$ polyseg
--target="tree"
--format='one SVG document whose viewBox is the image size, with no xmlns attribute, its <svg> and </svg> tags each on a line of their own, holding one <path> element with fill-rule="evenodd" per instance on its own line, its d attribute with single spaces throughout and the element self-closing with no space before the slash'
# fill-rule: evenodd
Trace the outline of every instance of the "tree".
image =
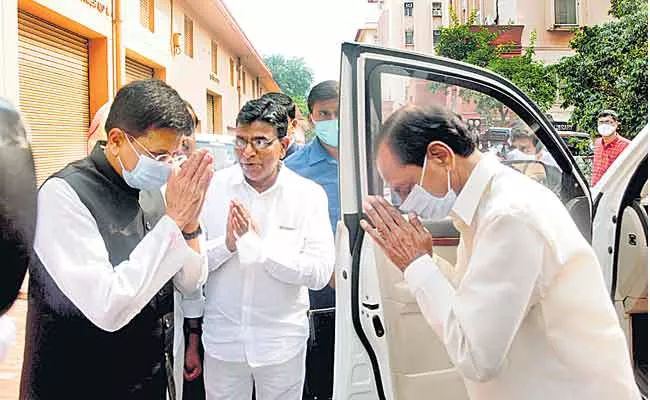
<svg viewBox="0 0 650 400">
<path fill-rule="evenodd" d="M 557 67 L 558 74 L 563 79 L 560 91 L 563 100 L 562 107 L 574 106 L 571 120 L 582 130 L 595 133 L 597 122 L 597 114 L 604 109 L 614 109 L 621 118 L 621 133 L 630 138 L 634 137 L 647 122 L 648 104 L 648 29 L 648 0 L 612 0 L 610 13 L 615 19 L 602 25 L 581 27 L 569 45 L 576 52 L 574 56 L 563 58 Z"/>
<path fill-rule="evenodd" d="M 452 21 L 451 26 L 442 29 L 440 42 L 437 47 L 437 54 L 443 56 L 486 68 L 503 76 L 511 81 L 532 99 L 539 107 L 545 111 L 551 107 L 555 99 L 557 91 L 557 80 L 553 68 L 538 61 L 534 60 L 536 33 L 531 34 L 529 45 L 524 54 L 520 56 L 505 58 L 501 56 L 512 49 L 512 44 L 495 45 L 491 44 L 498 36 L 498 32 L 491 32 L 486 28 L 476 28 L 476 11 L 472 12 L 466 24 L 461 24 L 453 11 L 451 11 Z M 466 101 L 476 101 L 477 111 L 486 116 L 488 124 L 492 124 L 495 114 L 499 118 L 501 123 L 505 123 L 508 117 L 508 109 L 501 103 L 492 97 L 472 91 L 461 89 L 458 94 Z M 433 84 L 431 90 L 436 91 L 442 87 L 438 84 Z"/>
<path fill-rule="evenodd" d="M 264 57 L 264 62 L 271 72 L 273 77 L 283 92 L 293 98 L 303 112 L 306 112 L 305 101 L 308 91 L 312 85 L 313 81 L 313 70 L 308 66 L 303 58 L 295 57 L 287 57 L 277 54 Z"/>
</svg>

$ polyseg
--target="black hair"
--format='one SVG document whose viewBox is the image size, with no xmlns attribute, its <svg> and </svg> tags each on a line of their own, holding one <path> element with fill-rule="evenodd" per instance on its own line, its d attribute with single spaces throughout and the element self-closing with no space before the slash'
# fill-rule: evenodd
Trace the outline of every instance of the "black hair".
<svg viewBox="0 0 650 400">
<path fill-rule="evenodd" d="M 339 96 L 339 83 L 334 80 L 329 80 L 320 83 L 313 87 L 310 92 L 307 99 L 308 107 L 310 114 L 313 110 L 313 107 L 315 103 L 323 101 L 338 100 Z"/>
<path fill-rule="evenodd" d="M 276 92 L 271 92 L 263 95 L 260 99 L 269 99 L 279 104 L 284 107 L 287 113 L 288 117 L 292 120 L 296 118 L 296 105 L 292 98 L 284 93 Z"/>
<path fill-rule="evenodd" d="M 285 137 L 287 133 L 288 121 L 287 113 L 284 107 L 274 101 L 267 98 L 259 98 L 261 99 L 251 100 L 246 103 L 239 112 L 236 121 L 236 126 L 249 125 L 257 121 L 263 122 L 271 125 L 274 129 L 278 138 L 281 139 Z"/>
<path fill-rule="evenodd" d="M 198 126 L 200 122 L 196 113 L 190 102 L 186 100 L 184 100 L 184 102 L 192 119 L 193 126 L 192 133 L 195 131 Z M 186 136 L 191 136 L 191 134 L 190 134 Z"/>
<path fill-rule="evenodd" d="M 0 316 L 6 311 L 17 297 L 29 263 L 32 250 L 36 221 L 36 181 L 33 160 L 28 141 L 27 134 L 22 118 L 15 107 L 5 99 L 0 98 L 0 162 L 0 168 L 3 172 L 0 176 L 0 253 L 3 259 L 0 271 Z"/>
<path fill-rule="evenodd" d="M 108 134 L 113 128 L 118 128 L 137 138 L 146 135 L 150 129 L 170 129 L 176 131 L 176 135 L 191 135 L 193 131 L 193 121 L 185 103 L 176 90 L 161 80 L 152 79 L 134 81 L 121 88 L 117 93 L 111 106 L 105 125 L 105 129 Z"/>
<path fill-rule="evenodd" d="M 600 112 L 597 117 L 598 119 L 606 117 L 611 117 L 617 122 L 619 122 L 619 118 L 618 114 L 615 111 L 607 109 Z"/>
<path fill-rule="evenodd" d="M 465 158 L 471 155 L 476 148 L 476 135 L 469 131 L 464 123 L 452 112 L 442 107 L 434 105 L 423 106 L 407 105 L 393 113 L 381 127 L 378 143 L 387 143 L 402 164 L 414 164 L 419 166 L 423 165 L 429 143 L 439 141 L 446 144 L 457 154 Z"/>
</svg>

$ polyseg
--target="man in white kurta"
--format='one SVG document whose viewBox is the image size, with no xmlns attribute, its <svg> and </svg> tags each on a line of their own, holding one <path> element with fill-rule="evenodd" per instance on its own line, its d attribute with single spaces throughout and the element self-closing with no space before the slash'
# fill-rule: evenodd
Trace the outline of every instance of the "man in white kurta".
<svg viewBox="0 0 650 400">
<path fill-rule="evenodd" d="M 446 110 L 436 107 L 407 106 L 390 117 L 382 128 L 377 163 L 380 173 L 394 189 L 407 179 L 414 183 L 413 188 L 403 192 L 402 209 L 409 213 L 408 222 L 382 198 L 370 197 L 364 206 L 372 225 L 363 220 L 362 226 L 401 270 L 426 319 L 443 343 L 451 360 L 465 380 L 469 397 L 474 400 L 541 400 L 550 399 L 631 400 L 640 398 L 634 381 L 626 340 L 606 288 L 597 257 L 559 198 L 544 186 L 500 163 L 496 158 L 478 153 L 464 124 Z M 451 266 L 433 253 L 431 237 L 415 214 L 434 220 L 450 216 L 460 233 L 456 266 Z M 414 154 L 424 157 L 423 168 L 414 167 L 418 161 L 407 161 Z"/>
<path fill-rule="evenodd" d="M 334 241 L 329 221 L 327 196 L 320 186 L 284 167 L 280 160 L 288 143 L 286 136 L 286 113 L 282 108 L 266 100 L 248 102 L 239 114 L 236 135 L 236 152 L 239 164 L 217 172 L 209 188 L 201 219 L 206 238 L 209 274 L 204 290 L 205 300 L 202 340 L 205 349 L 204 380 L 208 399 L 250 400 L 254 383 L 257 400 L 297 400 L 302 397 L 306 346 L 309 330 L 307 314 L 309 307 L 308 289 L 321 289 L 329 283 L 333 271 L 334 257 Z M 236 249 L 232 249 L 232 238 L 228 222 L 233 213 L 246 211 L 250 228 L 237 234 Z"/>
<path fill-rule="evenodd" d="M 280 171 L 275 185 L 263 193 L 257 193 L 245 180 L 239 164 L 216 173 L 209 190 L 203 215 L 202 222 L 207 239 L 209 274 L 205 290 L 205 308 L 202 340 L 205 348 L 204 377 L 208 398 L 249 399 L 254 377 L 257 388 L 257 395 L 261 400 L 265 394 L 262 390 L 290 390 L 285 398 L 298 398 L 302 392 L 306 343 L 309 330 L 307 316 L 309 305 L 308 289 L 320 289 L 327 285 L 332 274 L 334 254 L 333 239 L 329 223 L 326 194 L 319 186 L 283 167 Z M 238 200 L 248 208 L 260 227 L 261 234 L 250 232 L 238 240 L 236 253 L 232 253 L 226 248 L 225 239 L 228 206 L 231 199 Z M 280 398 L 274 395 L 265 398 Z"/>
</svg>

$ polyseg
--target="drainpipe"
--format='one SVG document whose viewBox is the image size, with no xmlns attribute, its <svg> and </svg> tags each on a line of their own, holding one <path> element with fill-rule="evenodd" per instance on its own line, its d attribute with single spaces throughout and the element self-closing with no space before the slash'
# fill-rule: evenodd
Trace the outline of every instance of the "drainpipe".
<svg viewBox="0 0 650 400">
<path fill-rule="evenodd" d="M 116 94 L 123 84 L 122 71 L 123 73 L 123 62 L 124 48 L 122 44 L 123 29 L 122 10 L 122 0 L 112 0 L 113 10 L 112 30 L 113 40 L 113 93 Z"/>
</svg>

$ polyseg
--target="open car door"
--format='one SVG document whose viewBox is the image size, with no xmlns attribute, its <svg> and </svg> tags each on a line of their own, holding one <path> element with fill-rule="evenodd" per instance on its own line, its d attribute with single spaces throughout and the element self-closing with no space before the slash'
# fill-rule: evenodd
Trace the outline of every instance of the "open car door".
<svg viewBox="0 0 650 400">
<path fill-rule="evenodd" d="M 338 400 L 436 398 L 458 400 L 467 398 L 463 382 L 451 363 L 441 342 L 428 325 L 399 271 L 361 230 L 362 200 L 366 195 L 382 195 L 397 205 L 396 197 L 384 185 L 375 166 L 376 139 L 381 125 L 396 109 L 407 104 L 438 104 L 448 107 L 462 117 L 476 134 L 481 151 L 492 153 L 514 168 L 547 186 L 564 202 L 585 236 L 591 240 L 592 203 L 588 186 L 566 146 L 544 115 L 529 98 L 504 78 L 476 67 L 446 59 L 346 42 L 342 48 L 340 122 L 340 179 L 342 218 L 337 230 L 337 264 L 336 268 L 337 298 L 334 398 Z M 427 224 L 434 240 L 434 252 L 454 265 L 459 236 L 449 220 Z M 511 159 L 512 132 L 520 133 L 535 146 L 536 160 Z"/>
<path fill-rule="evenodd" d="M 619 319 L 626 336 L 634 365 L 637 383 L 643 396 L 647 399 L 648 387 L 648 249 L 648 125 L 636 137 L 612 165 L 593 190 L 595 201 L 593 244 L 604 272 Z"/>
</svg>

